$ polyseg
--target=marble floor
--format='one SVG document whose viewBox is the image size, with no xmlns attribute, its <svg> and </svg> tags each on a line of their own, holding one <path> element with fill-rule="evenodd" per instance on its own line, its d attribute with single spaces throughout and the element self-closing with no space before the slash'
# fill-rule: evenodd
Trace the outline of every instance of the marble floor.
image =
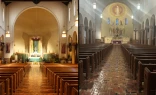
<svg viewBox="0 0 156 95">
<path fill-rule="evenodd" d="M 79 90 L 79 95 L 137 95 L 136 85 L 136 81 L 132 79 L 130 71 L 127 65 L 123 55 L 122 52 L 120 45 L 114 45 L 112 50 L 109 54 L 105 60 L 103 60 L 101 68 L 99 68 L 99 70 L 94 73 L 92 78 L 88 80 L 85 81 L 85 84 L 82 89 Z"/>
<path fill-rule="evenodd" d="M 27 73 L 19 87 L 18 87 L 16 91 L 13 95 L 56 95 L 54 92 L 54 91 L 51 86 L 48 85 L 46 77 L 43 76 L 45 75 L 43 75 L 41 70 L 40 69 L 40 65 L 38 65 L 34 64 L 36 65 L 31 65 L 30 71 Z"/>
</svg>

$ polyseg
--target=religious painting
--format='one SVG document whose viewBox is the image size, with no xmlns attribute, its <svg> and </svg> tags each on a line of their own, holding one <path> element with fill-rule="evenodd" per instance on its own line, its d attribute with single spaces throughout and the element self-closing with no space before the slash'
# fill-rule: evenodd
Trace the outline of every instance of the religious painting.
<svg viewBox="0 0 156 95">
<path fill-rule="evenodd" d="M 6 53 L 10 53 L 10 43 L 6 43 Z"/>
<path fill-rule="evenodd" d="M 61 53 L 64 54 L 66 53 L 66 44 L 64 43 L 62 43 Z"/>
<path fill-rule="evenodd" d="M 116 16 L 122 16 L 123 15 L 125 10 L 124 9 L 124 8 L 121 4 L 117 3 L 116 3 L 111 6 L 111 10 L 110 10 L 113 15 Z"/>
</svg>

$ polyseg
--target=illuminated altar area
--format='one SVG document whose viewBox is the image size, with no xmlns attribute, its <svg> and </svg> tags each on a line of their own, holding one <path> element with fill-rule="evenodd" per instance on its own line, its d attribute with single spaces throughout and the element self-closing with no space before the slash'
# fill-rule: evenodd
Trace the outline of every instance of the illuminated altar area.
<svg viewBox="0 0 156 95">
<path fill-rule="evenodd" d="M 37 37 L 31 37 L 29 40 L 29 51 L 30 49 L 29 57 L 29 61 L 35 62 L 33 61 L 37 62 L 41 60 L 40 59 L 42 56 L 42 38 L 39 36 L 35 36 Z"/>
<path fill-rule="evenodd" d="M 125 36 L 125 28 L 123 24 L 122 23 L 121 21 L 120 24 L 121 25 L 114 25 L 114 23 L 111 25 L 109 31 L 110 29 L 109 34 L 111 36 L 106 36 L 104 40 L 106 44 L 107 43 L 118 43 L 122 44 L 127 43 L 130 41 L 130 38 Z"/>
<path fill-rule="evenodd" d="M 113 3 L 109 5 L 108 5 L 103 12 L 102 17 L 103 21 L 102 19 L 101 28 L 101 37 L 105 44 L 106 43 L 121 43 L 119 44 L 129 43 L 131 38 L 133 37 L 133 25 L 132 21 L 133 21 L 130 15 L 132 14 L 131 10 L 125 5 L 121 3 Z"/>
</svg>

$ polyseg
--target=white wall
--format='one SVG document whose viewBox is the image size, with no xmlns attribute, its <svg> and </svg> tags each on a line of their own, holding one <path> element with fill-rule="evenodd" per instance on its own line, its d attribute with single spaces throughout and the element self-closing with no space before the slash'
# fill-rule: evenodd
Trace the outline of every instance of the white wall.
<svg viewBox="0 0 156 95">
<path fill-rule="evenodd" d="M 88 28 L 89 29 L 90 29 L 95 32 L 96 32 L 95 28 L 96 29 L 95 27 L 97 27 L 93 25 L 96 25 L 95 14 L 96 16 L 95 10 L 94 10 L 92 5 L 94 1 L 95 0 L 79 0 L 79 12 L 82 16 L 83 21 L 82 24 L 83 27 L 82 32 L 84 32 L 85 29 L 84 20 L 86 17 L 88 21 L 88 26 L 87 24 Z M 90 28 L 89 25 L 90 20 L 92 22 L 92 26 Z M 85 33 L 82 33 L 83 35 L 83 37 L 85 37 Z"/>
<path fill-rule="evenodd" d="M 3 22 L 3 7 L 5 11 L 5 7 L 4 3 L 0 2 L 0 36 L 3 35 L 4 35 L 5 29 L 5 18 Z"/>
<path fill-rule="evenodd" d="M 10 56 L 16 51 L 13 51 L 14 39 L 14 27 L 16 20 L 21 13 L 30 8 L 36 7 L 40 7 L 45 9 L 47 10 L 54 15 L 57 20 L 59 29 L 59 36 L 57 40 L 56 38 L 56 44 L 57 44 L 59 49 L 58 50 L 60 57 L 61 55 L 61 43 L 63 43 L 67 41 L 66 38 L 62 38 L 62 34 L 61 36 L 63 29 L 64 31 L 64 29 L 63 25 L 64 26 L 66 27 L 66 31 L 67 30 L 72 26 L 75 22 L 74 18 L 75 19 L 78 13 L 77 12 L 76 10 L 76 16 L 71 15 L 71 22 L 69 23 L 67 22 L 68 12 L 68 7 L 69 5 L 67 6 L 64 4 L 60 2 L 41 2 L 38 4 L 37 5 L 32 2 L 13 2 L 7 6 L 7 13 L 6 11 L 7 15 L 4 17 L 7 17 L 9 14 L 9 18 L 6 18 L 8 21 L 9 19 L 9 30 L 11 34 L 11 37 L 10 38 L 6 38 L 6 42 L 10 42 L 11 44 L 10 49 L 11 49 L 9 54 L 5 54 L 5 58 L 10 58 Z M 75 27 L 71 29 L 68 32 L 68 34 L 72 34 L 74 31 L 78 32 L 77 27 Z M 76 9 L 79 9 L 77 8 L 78 2 L 77 0 L 76 0 Z M 73 14 L 73 12 L 70 13 Z M 8 25 L 8 24 L 6 25 L 7 27 Z M 7 28 L 5 26 L 3 27 Z M 1 14 L 0 17 L 1 19 Z M 1 21 L 0 24 L 1 26 Z M 1 9 L 0 11 L 1 13 Z M 7 20 L 6 22 L 8 22 Z"/>
</svg>

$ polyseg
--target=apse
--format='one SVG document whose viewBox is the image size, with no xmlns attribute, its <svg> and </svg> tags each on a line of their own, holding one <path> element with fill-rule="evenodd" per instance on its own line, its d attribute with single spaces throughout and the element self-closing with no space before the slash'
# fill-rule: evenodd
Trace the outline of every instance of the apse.
<svg viewBox="0 0 156 95">
<path fill-rule="evenodd" d="M 21 13 L 17 19 L 15 23 L 14 30 L 14 52 L 18 52 L 29 53 L 29 56 L 31 56 L 35 53 L 39 55 L 37 56 L 42 56 L 42 54 L 47 53 L 58 53 L 58 51 L 59 51 L 57 46 L 58 44 L 59 33 L 58 30 L 58 24 L 56 19 L 54 15 L 48 11 L 42 8 L 30 8 Z"/>
<path fill-rule="evenodd" d="M 123 3 L 115 2 L 117 3 L 113 3 L 109 5 L 103 10 L 102 14 L 101 31 L 101 37 L 104 38 L 105 38 L 106 43 L 110 43 L 114 40 L 112 39 L 117 39 L 121 40 L 121 42 L 125 43 L 129 41 L 133 36 L 133 20 L 132 17 L 131 19 L 132 13 L 131 9 L 124 4 Z"/>
</svg>

